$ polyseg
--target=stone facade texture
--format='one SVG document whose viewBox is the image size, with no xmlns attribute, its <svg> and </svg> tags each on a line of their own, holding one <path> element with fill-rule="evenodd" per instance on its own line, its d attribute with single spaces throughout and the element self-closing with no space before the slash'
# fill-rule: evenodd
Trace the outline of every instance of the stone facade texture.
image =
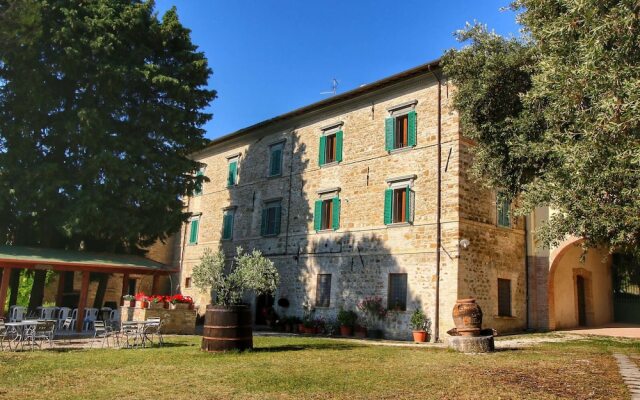
<svg viewBox="0 0 640 400">
<path fill-rule="evenodd" d="M 188 223 L 171 246 L 174 264 L 182 267 L 177 279 L 184 294 L 193 296 L 202 314 L 211 297 L 185 285 L 205 248 L 222 249 L 231 258 L 237 245 L 249 250 L 258 249 L 275 262 L 282 279 L 275 298 L 286 297 L 292 305 L 287 309 L 274 306 L 279 315 L 302 315 L 304 304 L 315 305 L 317 274 L 331 274 L 330 307 L 316 308 L 315 316 L 333 319 L 341 307 L 351 309 L 366 296 L 381 296 L 386 305 L 390 273 L 407 273 L 407 311 L 392 311 L 384 323 L 386 337 L 406 339 L 410 337 L 409 317 L 419 307 L 433 320 L 436 314 L 438 153 L 438 82 L 430 72 L 420 75 L 290 119 L 276 121 L 209 147 L 192 156 L 207 166 L 204 173 L 209 179 L 200 195 L 189 198 L 185 203 L 187 210 L 200 218 L 197 245 L 187 244 Z M 461 135 L 457 113 L 450 107 L 450 88 L 442 85 L 441 115 L 441 222 L 439 327 L 441 336 L 454 325 L 450 314 L 457 298 L 476 296 L 485 314 L 485 326 L 504 332 L 523 329 L 525 325 L 525 255 L 523 221 L 513 218 L 511 228 L 497 227 L 496 192 L 479 188 L 468 176 L 471 143 Z M 389 108 L 414 101 L 417 115 L 417 143 L 415 147 L 389 152 L 385 151 L 385 122 Z M 415 175 L 412 185 L 415 196 L 415 218 L 411 224 L 384 225 L 384 192 L 390 179 Z M 318 190 L 340 188 L 340 229 L 316 232 L 313 224 L 314 202 L 319 199 Z M 343 122 L 344 148 L 342 162 L 318 166 L 319 141 L 323 126 Z M 260 235 L 262 205 L 272 199 L 280 199 L 282 208 L 281 233 L 273 238 Z M 512 279 L 512 317 L 497 317 L 497 278 Z M 283 174 L 277 177 L 268 177 L 269 145 L 283 140 L 284 144 Z M 234 206 L 235 216 L 232 240 L 222 240 L 223 210 Z M 227 188 L 228 158 L 239 156 L 238 184 Z M 470 244 L 466 249 L 460 246 L 460 239 L 467 239 Z"/>
</svg>

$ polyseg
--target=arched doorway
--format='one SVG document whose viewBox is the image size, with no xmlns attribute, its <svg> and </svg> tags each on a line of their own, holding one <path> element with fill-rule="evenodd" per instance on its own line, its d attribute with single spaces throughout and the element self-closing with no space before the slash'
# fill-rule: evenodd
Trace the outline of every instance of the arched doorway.
<svg viewBox="0 0 640 400">
<path fill-rule="evenodd" d="M 590 249 L 585 253 L 580 246 L 580 239 L 567 242 L 552 253 L 548 284 L 549 308 L 549 329 L 567 329 L 571 328 L 602 325 L 613 322 L 613 297 L 611 263 L 611 257 L 605 250 L 597 249 Z"/>
</svg>

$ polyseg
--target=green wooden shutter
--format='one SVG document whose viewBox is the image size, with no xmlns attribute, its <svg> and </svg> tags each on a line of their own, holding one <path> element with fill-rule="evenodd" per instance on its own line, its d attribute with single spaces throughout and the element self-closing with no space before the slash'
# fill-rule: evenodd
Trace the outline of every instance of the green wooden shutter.
<svg viewBox="0 0 640 400">
<path fill-rule="evenodd" d="M 385 121 L 385 150 L 390 151 L 394 149 L 395 126 L 395 119 L 393 118 L 386 118 Z"/>
<path fill-rule="evenodd" d="M 326 137 L 321 135 L 320 139 L 319 152 L 319 165 L 321 166 L 325 164 L 326 143 Z"/>
<path fill-rule="evenodd" d="M 278 148 L 279 149 L 274 149 L 271 154 L 270 176 L 274 176 L 282 174 L 281 173 L 282 159 L 282 149 Z"/>
<path fill-rule="evenodd" d="M 384 214 L 384 223 L 387 225 L 392 223 L 392 213 L 393 193 L 393 189 L 386 189 L 385 192 Z"/>
<path fill-rule="evenodd" d="M 196 244 L 198 240 L 198 235 L 199 221 L 198 219 L 194 219 L 192 220 L 191 221 L 190 230 L 190 234 L 189 243 L 192 244 Z"/>
<path fill-rule="evenodd" d="M 261 235 L 266 235 L 267 231 L 268 214 L 267 210 L 269 210 L 267 208 L 263 208 L 262 210 L 261 225 Z"/>
<path fill-rule="evenodd" d="M 233 222 L 233 214 L 229 213 L 228 213 L 223 216 L 223 235 L 222 239 L 226 239 L 227 240 L 232 238 Z"/>
<path fill-rule="evenodd" d="M 198 196 L 202 194 L 202 183 L 198 184 L 196 184 L 196 189 L 195 187 L 194 195 Z M 200 170 L 196 173 L 196 177 L 199 177 L 203 176 L 203 172 L 204 171 Z"/>
<path fill-rule="evenodd" d="M 237 161 L 236 161 L 229 163 L 228 183 L 227 181 L 228 186 L 232 186 L 236 184 L 237 166 Z"/>
<path fill-rule="evenodd" d="M 342 152 L 343 154 L 343 132 L 341 129 L 340 131 L 336 132 L 336 160 L 337 162 L 341 162 L 343 157 Z"/>
<path fill-rule="evenodd" d="M 281 206 L 277 206 L 276 208 L 275 206 L 275 222 L 274 233 L 275 235 L 279 235 L 280 234 L 281 220 Z"/>
<path fill-rule="evenodd" d="M 498 214 L 498 225 L 505 227 L 510 227 L 510 216 L 509 212 L 510 208 L 510 202 L 505 199 L 501 200 L 498 196 L 497 202 L 498 206 L 497 212 Z"/>
<path fill-rule="evenodd" d="M 412 222 L 413 218 L 412 217 L 412 192 L 410 188 L 410 186 L 407 186 L 405 190 L 406 190 L 406 195 L 405 193 L 406 201 L 406 217 L 405 222 Z"/>
<path fill-rule="evenodd" d="M 412 111 L 408 113 L 408 146 L 416 146 L 417 142 L 417 120 L 416 116 L 417 116 L 415 111 Z"/>
<path fill-rule="evenodd" d="M 332 201 L 333 203 L 333 215 L 332 226 L 333 230 L 338 230 L 340 226 L 340 200 L 338 197 L 334 197 Z"/>
<path fill-rule="evenodd" d="M 314 230 L 319 231 L 321 230 L 322 210 L 322 200 L 317 200 L 315 201 L 314 220 Z"/>
</svg>

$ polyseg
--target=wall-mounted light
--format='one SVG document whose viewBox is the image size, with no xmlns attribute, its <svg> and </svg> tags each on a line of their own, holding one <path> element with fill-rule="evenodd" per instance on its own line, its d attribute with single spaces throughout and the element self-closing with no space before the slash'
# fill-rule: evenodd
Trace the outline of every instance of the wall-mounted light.
<svg viewBox="0 0 640 400">
<path fill-rule="evenodd" d="M 470 245 L 470 241 L 468 239 L 464 238 L 459 241 L 459 247 L 466 250 Z"/>
</svg>

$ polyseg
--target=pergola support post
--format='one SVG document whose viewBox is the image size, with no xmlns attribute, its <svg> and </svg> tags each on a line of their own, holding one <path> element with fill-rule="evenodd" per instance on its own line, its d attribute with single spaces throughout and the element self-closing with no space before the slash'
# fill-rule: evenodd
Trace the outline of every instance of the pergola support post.
<svg viewBox="0 0 640 400">
<path fill-rule="evenodd" d="M 11 267 L 4 267 L 2 275 L 0 282 L 0 317 L 4 317 L 4 311 L 7 294 L 9 285 L 10 277 L 12 269 Z"/>
<path fill-rule="evenodd" d="M 88 271 L 82 271 L 82 282 L 80 296 L 78 306 L 78 311 L 76 325 L 76 331 L 81 332 L 83 327 L 84 321 L 84 315 L 87 301 L 89 284 L 90 272 Z"/>
</svg>

